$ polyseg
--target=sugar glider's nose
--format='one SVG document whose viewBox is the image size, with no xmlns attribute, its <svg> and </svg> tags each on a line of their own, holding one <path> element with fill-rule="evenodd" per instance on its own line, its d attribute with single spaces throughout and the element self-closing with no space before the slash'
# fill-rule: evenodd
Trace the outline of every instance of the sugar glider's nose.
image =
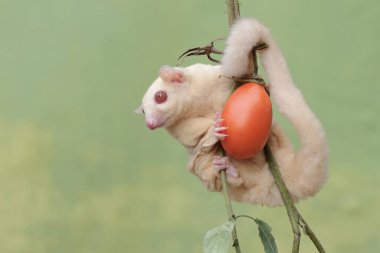
<svg viewBox="0 0 380 253">
<path fill-rule="evenodd" d="M 149 129 L 153 130 L 157 128 L 158 126 L 153 119 L 149 119 L 146 121 L 146 125 Z"/>
</svg>

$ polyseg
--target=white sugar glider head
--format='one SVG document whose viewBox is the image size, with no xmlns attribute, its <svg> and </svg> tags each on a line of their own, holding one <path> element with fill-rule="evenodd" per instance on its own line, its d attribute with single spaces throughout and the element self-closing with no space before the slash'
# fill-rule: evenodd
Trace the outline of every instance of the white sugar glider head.
<svg viewBox="0 0 380 253">
<path fill-rule="evenodd" d="M 168 66 L 162 66 L 159 71 L 159 76 L 150 86 L 143 97 L 142 104 L 135 112 L 144 114 L 145 118 L 146 126 L 152 130 L 161 127 L 168 127 L 176 121 L 182 107 L 184 96 L 189 85 L 189 77 L 186 75 L 184 70 L 180 68 L 175 68 Z"/>
</svg>

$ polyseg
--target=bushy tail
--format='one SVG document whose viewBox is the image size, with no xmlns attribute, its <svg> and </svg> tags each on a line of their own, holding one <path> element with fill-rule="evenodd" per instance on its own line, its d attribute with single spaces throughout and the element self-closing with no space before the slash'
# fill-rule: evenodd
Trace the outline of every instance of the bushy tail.
<svg viewBox="0 0 380 253">
<path fill-rule="evenodd" d="M 326 179 L 327 173 L 327 145 L 324 131 L 319 121 L 306 103 L 300 91 L 294 84 L 291 77 L 285 60 L 281 52 L 273 39 L 269 30 L 257 20 L 248 18 L 249 19 L 241 19 L 233 26 L 227 41 L 227 46 L 222 59 L 222 74 L 226 76 L 233 76 L 240 77 L 247 73 L 247 69 L 249 62 L 250 53 L 253 47 L 259 43 L 266 43 L 269 48 L 259 51 L 262 64 L 267 76 L 269 83 L 270 93 L 279 110 L 292 124 L 296 129 L 300 142 L 300 148 L 293 156 L 292 161 L 288 163 L 290 167 L 281 169 L 285 182 L 292 179 L 292 184 L 287 184 L 290 191 L 295 197 L 302 198 L 315 194 L 320 188 Z M 304 193 L 298 194 L 299 190 Z"/>
</svg>

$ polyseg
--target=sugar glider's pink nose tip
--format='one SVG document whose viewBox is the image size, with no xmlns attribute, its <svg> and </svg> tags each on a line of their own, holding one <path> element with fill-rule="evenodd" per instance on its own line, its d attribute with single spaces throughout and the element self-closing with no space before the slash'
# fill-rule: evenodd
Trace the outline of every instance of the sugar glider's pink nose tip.
<svg viewBox="0 0 380 253">
<path fill-rule="evenodd" d="M 151 120 L 147 120 L 146 123 L 147 127 L 152 130 L 156 129 L 157 127 L 157 126 L 154 121 L 155 120 L 149 119 Z"/>
</svg>

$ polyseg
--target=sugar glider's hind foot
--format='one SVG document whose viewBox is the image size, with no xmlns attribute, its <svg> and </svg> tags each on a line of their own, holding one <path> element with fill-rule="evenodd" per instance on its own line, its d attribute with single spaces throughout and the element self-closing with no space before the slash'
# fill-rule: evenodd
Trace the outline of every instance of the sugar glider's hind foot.
<svg viewBox="0 0 380 253">
<path fill-rule="evenodd" d="M 227 156 L 221 157 L 223 156 L 215 156 L 213 162 L 214 168 L 218 173 L 222 170 L 225 170 L 227 175 L 227 182 L 232 186 L 236 187 L 242 184 L 244 182 L 243 181 L 239 174 L 237 169 L 232 164 Z"/>
</svg>

